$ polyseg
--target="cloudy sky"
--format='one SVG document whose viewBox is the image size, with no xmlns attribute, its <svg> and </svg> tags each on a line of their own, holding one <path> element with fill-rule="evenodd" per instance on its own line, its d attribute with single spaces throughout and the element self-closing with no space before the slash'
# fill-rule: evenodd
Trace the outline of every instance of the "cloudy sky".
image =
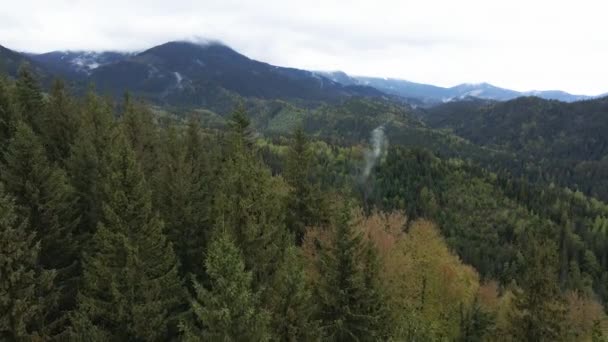
<svg viewBox="0 0 608 342">
<path fill-rule="evenodd" d="M 311 0 L 303 1 L 279 0 L 242 1 L 228 0 L 52 0 L 7 0 L 0 8 L 0 44 L 19 51 L 42 52 L 61 49 L 87 49 L 139 50 L 171 40 L 206 38 L 220 40 L 249 57 L 278 65 L 317 70 L 342 70 L 352 74 L 399 78 L 444 86 L 466 83 L 486 82 L 517 90 L 537 90 L 560 89 L 575 93 L 594 95 L 608 91 L 608 2 L 601 0 L 564 1 L 560 0 L 378 0 L 356 1 Z"/>
</svg>

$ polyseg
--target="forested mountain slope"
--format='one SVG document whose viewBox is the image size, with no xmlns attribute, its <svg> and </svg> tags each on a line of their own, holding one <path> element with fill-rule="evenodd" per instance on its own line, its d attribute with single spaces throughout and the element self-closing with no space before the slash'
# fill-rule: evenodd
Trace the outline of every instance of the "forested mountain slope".
<svg viewBox="0 0 608 342">
<path fill-rule="evenodd" d="M 606 200 L 608 196 L 608 137 L 605 133 L 608 129 L 608 98 L 568 103 L 544 100 L 536 97 L 527 97 L 505 102 L 493 102 L 471 101 L 441 105 L 427 110 L 423 120 L 432 127 L 446 129 L 480 146 L 508 151 L 517 154 L 522 161 L 520 170 L 510 169 L 513 173 L 524 175 L 535 181 L 553 182 L 574 188 Z"/>
<path fill-rule="evenodd" d="M 0 73 L 11 76 L 12 77 L 16 77 L 18 74 L 19 67 L 24 64 L 28 64 L 30 68 L 34 70 L 38 77 L 45 79 L 50 76 L 46 69 L 40 64 L 34 61 L 26 56 L 15 51 L 9 49 L 0 45 Z"/>
</svg>

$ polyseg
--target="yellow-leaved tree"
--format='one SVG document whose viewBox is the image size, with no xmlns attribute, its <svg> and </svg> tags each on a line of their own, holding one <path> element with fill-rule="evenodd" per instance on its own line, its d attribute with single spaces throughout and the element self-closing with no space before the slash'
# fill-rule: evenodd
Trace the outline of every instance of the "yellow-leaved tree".
<svg viewBox="0 0 608 342">
<path fill-rule="evenodd" d="M 412 223 L 408 226 L 406 217 L 400 213 L 384 213 L 376 212 L 366 217 L 361 210 L 355 210 L 352 215 L 356 224 L 353 229 L 366 241 L 376 249 L 380 267 L 379 273 L 380 285 L 385 296 L 392 325 L 390 336 L 395 340 L 454 340 L 460 337 L 463 318 L 463 312 L 469 312 L 476 302 L 479 289 L 479 276 L 473 268 L 465 264 L 454 254 L 450 251 L 436 226 L 429 221 L 419 220 Z M 326 245 L 330 236 L 326 229 L 309 229 L 304 240 L 304 253 L 311 261 L 309 265 L 317 264 L 320 246 Z M 320 276 L 316 267 L 310 266 L 309 274 L 313 282 Z"/>
</svg>

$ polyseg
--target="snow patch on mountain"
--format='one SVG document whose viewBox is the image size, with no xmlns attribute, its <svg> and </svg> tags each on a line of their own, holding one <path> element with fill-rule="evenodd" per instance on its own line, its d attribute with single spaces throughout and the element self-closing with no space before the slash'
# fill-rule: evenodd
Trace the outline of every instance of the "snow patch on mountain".
<svg viewBox="0 0 608 342">
<path fill-rule="evenodd" d="M 174 75 L 176 79 L 176 86 L 180 89 L 184 88 L 183 87 L 182 83 L 183 77 L 179 72 L 173 72 Z"/>
</svg>

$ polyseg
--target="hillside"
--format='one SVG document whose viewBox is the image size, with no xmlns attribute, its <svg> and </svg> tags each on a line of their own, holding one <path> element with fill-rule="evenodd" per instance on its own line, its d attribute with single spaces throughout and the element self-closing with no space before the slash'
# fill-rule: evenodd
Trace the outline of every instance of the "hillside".
<svg viewBox="0 0 608 342">
<path fill-rule="evenodd" d="M 8 75 L 12 77 L 16 77 L 18 72 L 19 67 L 24 63 L 29 65 L 31 69 L 33 69 L 37 76 L 41 78 L 45 78 L 49 75 L 48 70 L 38 63 L 24 55 L 17 52 L 4 47 L 0 44 L 0 73 Z"/>
<path fill-rule="evenodd" d="M 547 182 L 555 182 L 575 188 L 604 199 L 608 199 L 608 137 L 605 133 L 608 129 L 608 98 L 568 103 L 546 100 L 535 97 L 527 97 L 504 102 L 493 102 L 473 101 L 445 104 L 425 110 L 424 120 L 431 128 L 446 129 L 480 146 L 509 151 L 515 153 L 528 163 L 532 173 L 537 173 L 534 177 Z"/>
</svg>

